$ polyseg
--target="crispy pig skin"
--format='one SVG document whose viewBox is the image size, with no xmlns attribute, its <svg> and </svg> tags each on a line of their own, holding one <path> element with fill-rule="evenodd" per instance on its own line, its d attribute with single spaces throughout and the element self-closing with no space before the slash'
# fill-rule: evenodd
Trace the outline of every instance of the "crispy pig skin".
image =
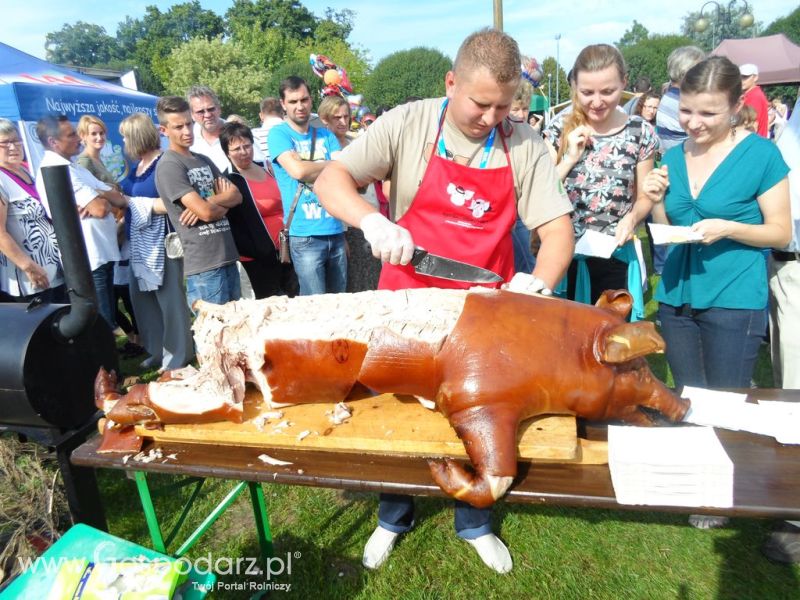
<svg viewBox="0 0 800 600">
<path fill-rule="evenodd" d="M 643 356 L 664 350 L 664 342 L 650 323 L 626 323 L 633 301 L 625 290 L 605 291 L 595 306 L 509 291 L 405 290 L 232 302 L 222 306 L 200 304 L 195 329 L 201 371 L 180 383 L 189 391 L 196 381 L 214 384 L 203 389 L 196 413 L 186 414 L 191 407 L 185 396 L 173 401 L 169 391 L 175 380 L 134 387 L 124 397 L 115 391 L 116 378 L 101 371 L 95 391 L 98 405 L 115 402 L 108 415 L 119 423 L 148 422 L 185 423 L 240 418 L 244 379 L 257 384 L 269 405 L 343 401 L 357 383 L 379 393 L 403 393 L 434 401 L 463 442 L 471 463 L 467 468 L 454 460 L 429 460 L 433 480 L 446 492 L 477 507 L 488 507 L 506 492 L 517 473 L 516 438 L 520 421 L 542 414 L 569 414 L 593 420 L 619 420 L 641 425 L 650 425 L 655 412 L 672 421 L 680 421 L 690 406 L 654 377 Z M 169 411 L 164 407 L 171 403 L 182 410 Z"/>
<path fill-rule="evenodd" d="M 115 425 L 110 420 L 106 420 L 101 443 L 97 451 L 99 453 L 122 453 L 127 454 L 140 452 L 143 445 L 143 438 L 135 433 L 135 428 L 131 426 L 120 427 Z"/>
</svg>

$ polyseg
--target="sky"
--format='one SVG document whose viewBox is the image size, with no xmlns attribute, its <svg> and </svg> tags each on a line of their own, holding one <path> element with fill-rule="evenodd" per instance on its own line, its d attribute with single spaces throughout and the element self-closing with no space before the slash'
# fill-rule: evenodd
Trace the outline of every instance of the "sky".
<svg viewBox="0 0 800 600">
<path fill-rule="evenodd" d="M 582 47 L 595 43 L 615 43 L 636 20 L 653 33 L 678 33 L 685 15 L 704 6 L 703 0 L 669 0 L 665 2 L 648 2 L 624 0 L 503 0 L 503 28 L 518 41 L 522 53 L 541 60 L 548 56 L 558 57 L 567 71 Z M 300 0 L 306 7 L 320 17 L 329 6 L 337 10 L 348 8 L 356 12 L 355 23 L 350 42 L 368 51 L 372 64 L 392 52 L 419 46 L 434 48 L 453 58 L 462 39 L 476 29 L 493 25 L 493 0 L 348 0 Z M 61 29 L 63 25 L 82 21 L 102 25 L 111 36 L 125 16 L 141 18 L 147 5 L 156 5 L 163 11 L 180 2 L 173 0 L 82 0 L 70 2 L 62 0 L 0 0 L 0 12 L 8 20 L 0 35 L 0 41 L 38 57 L 45 58 L 45 34 Z M 799 5 L 796 0 L 755 0 L 748 2 L 756 19 L 766 26 L 779 17 L 787 15 Z M 232 0 L 199 0 L 202 7 L 223 15 L 232 4 Z M 715 2 L 705 2 L 705 11 L 716 11 Z M 733 0 L 736 7 L 743 6 L 743 0 Z M 723 0 L 719 3 L 724 9 L 730 4 Z"/>
</svg>

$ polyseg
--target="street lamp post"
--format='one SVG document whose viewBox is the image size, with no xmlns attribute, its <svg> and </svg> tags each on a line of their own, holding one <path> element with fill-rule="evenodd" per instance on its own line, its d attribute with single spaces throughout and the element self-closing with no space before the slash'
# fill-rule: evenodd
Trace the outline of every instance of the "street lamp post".
<svg viewBox="0 0 800 600">
<path fill-rule="evenodd" d="M 560 87 L 559 83 L 560 65 L 560 44 L 561 34 L 559 33 L 555 35 L 555 39 L 557 47 L 556 58 L 556 104 L 560 104 Z"/>
<path fill-rule="evenodd" d="M 732 0 L 727 4 L 727 8 L 714 0 L 709 0 L 702 5 L 699 17 L 694 24 L 694 30 L 699 33 L 702 33 L 708 29 L 710 23 L 712 26 L 712 49 L 716 47 L 716 42 L 717 26 L 719 26 L 720 40 L 724 39 L 726 32 L 725 24 L 729 25 L 732 22 L 734 6 L 738 0 Z M 746 0 L 741 0 L 744 6 L 744 12 L 739 19 L 739 25 L 743 28 L 748 28 L 754 24 L 754 17 L 750 11 L 750 7 Z M 711 22 L 702 13 L 709 4 L 716 6 L 716 22 Z"/>
</svg>

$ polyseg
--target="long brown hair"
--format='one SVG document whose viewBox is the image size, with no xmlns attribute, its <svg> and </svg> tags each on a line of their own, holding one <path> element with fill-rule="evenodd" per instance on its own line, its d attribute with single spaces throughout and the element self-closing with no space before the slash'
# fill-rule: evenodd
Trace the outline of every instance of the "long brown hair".
<svg viewBox="0 0 800 600">
<path fill-rule="evenodd" d="M 579 127 L 588 124 L 588 118 L 577 100 L 577 80 L 580 72 L 597 72 L 612 66 L 616 67 L 621 80 L 625 82 L 626 68 L 624 58 L 616 47 L 606 44 L 598 44 L 585 47 L 577 57 L 572 70 L 573 77 L 571 87 L 572 112 L 564 118 L 561 136 L 561 142 L 557 154 L 557 162 L 561 161 L 566 150 L 566 141 L 569 134 Z"/>
</svg>

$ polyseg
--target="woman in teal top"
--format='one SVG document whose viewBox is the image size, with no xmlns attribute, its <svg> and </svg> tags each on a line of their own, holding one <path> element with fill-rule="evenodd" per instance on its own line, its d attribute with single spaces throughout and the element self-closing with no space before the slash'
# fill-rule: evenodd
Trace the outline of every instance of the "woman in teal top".
<svg viewBox="0 0 800 600">
<path fill-rule="evenodd" d="M 678 390 L 685 385 L 716 388 L 749 388 L 758 348 L 766 332 L 767 274 L 763 248 L 784 246 L 791 237 L 787 175 L 788 169 L 775 145 L 737 126 L 737 114 L 742 104 L 739 69 L 725 57 L 711 57 L 689 70 L 681 86 L 680 121 L 689 139 L 665 154 L 662 167 L 650 173 L 643 188 L 655 204 L 654 221 L 690 227 L 703 236 L 700 242 L 671 247 L 656 294 L 663 334 L 667 345 L 667 358 Z"/>
</svg>

